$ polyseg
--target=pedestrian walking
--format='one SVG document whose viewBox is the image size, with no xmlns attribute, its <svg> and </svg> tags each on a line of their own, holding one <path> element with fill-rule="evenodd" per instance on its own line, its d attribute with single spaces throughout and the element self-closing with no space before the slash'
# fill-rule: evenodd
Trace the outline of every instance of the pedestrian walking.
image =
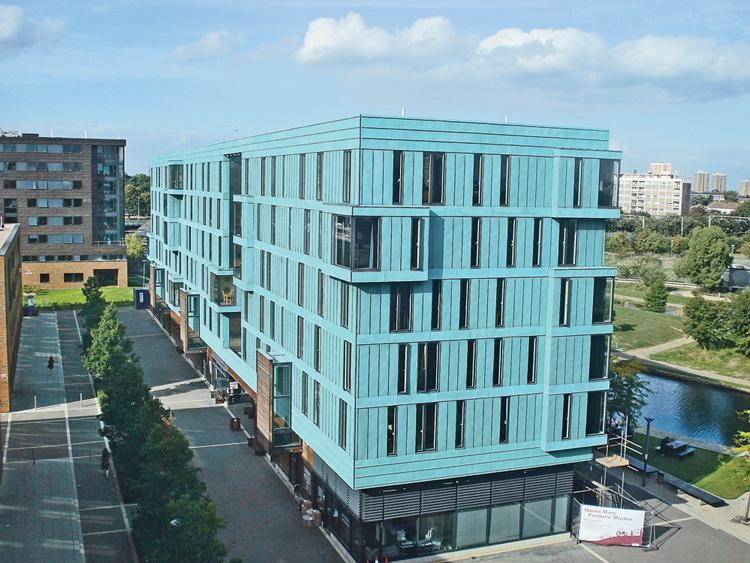
<svg viewBox="0 0 750 563">
<path fill-rule="evenodd" d="M 106 446 L 102 449 L 101 460 L 101 468 L 104 473 L 106 478 L 110 477 L 109 476 L 110 466 L 110 453 Z"/>
<path fill-rule="evenodd" d="M 49 356 L 47 366 L 49 370 L 52 370 L 54 367 L 54 360 L 53 356 Z"/>
</svg>

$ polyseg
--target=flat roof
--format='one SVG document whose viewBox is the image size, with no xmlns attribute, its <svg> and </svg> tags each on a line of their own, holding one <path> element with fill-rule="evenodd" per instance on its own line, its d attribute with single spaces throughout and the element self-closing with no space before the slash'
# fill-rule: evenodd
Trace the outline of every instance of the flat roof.
<svg viewBox="0 0 750 563">
<path fill-rule="evenodd" d="M 92 144 L 101 144 L 126 145 L 126 139 L 97 138 L 87 137 L 88 138 L 70 137 L 51 137 L 43 136 L 33 133 L 22 133 L 16 136 L 6 135 L 0 136 L 0 143 L 6 143 L 10 144 L 17 143 L 45 143 L 60 144 L 69 143 Z"/>
<path fill-rule="evenodd" d="M 10 242 L 17 234 L 19 229 L 19 225 L 14 223 L 15 224 L 6 224 L 2 230 L 0 230 L 0 256 L 5 255 L 6 252 L 10 244 Z"/>
</svg>

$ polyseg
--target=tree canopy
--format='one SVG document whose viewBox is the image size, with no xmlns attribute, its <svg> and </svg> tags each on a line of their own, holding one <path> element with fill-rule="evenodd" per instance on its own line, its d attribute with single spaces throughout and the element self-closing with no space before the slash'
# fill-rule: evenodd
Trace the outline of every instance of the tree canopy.
<svg viewBox="0 0 750 563">
<path fill-rule="evenodd" d="M 732 262 L 732 258 L 726 236 L 721 228 L 714 226 L 696 229 L 691 233 L 688 244 L 688 249 L 684 257 L 675 267 L 676 274 L 686 277 L 710 291 L 715 291 L 720 287 L 722 274 Z"/>
<path fill-rule="evenodd" d="M 128 215 L 148 215 L 150 207 L 150 177 L 145 174 L 137 174 L 133 176 L 126 175 L 124 179 L 125 207 L 125 213 Z"/>
</svg>

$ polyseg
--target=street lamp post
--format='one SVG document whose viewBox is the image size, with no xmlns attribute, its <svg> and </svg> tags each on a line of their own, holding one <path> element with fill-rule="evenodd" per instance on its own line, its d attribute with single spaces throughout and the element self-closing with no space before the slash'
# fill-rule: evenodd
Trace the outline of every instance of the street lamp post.
<svg viewBox="0 0 750 563">
<path fill-rule="evenodd" d="M 647 425 L 645 441 L 644 454 L 644 464 L 642 476 L 642 486 L 645 486 L 646 482 L 646 478 L 648 465 L 649 445 L 650 431 L 650 426 L 654 419 L 651 417 L 645 417 Z"/>
<path fill-rule="evenodd" d="M 146 268 L 147 260 L 143 260 L 142 263 L 143 267 L 142 274 L 142 281 L 143 287 L 147 287 L 146 278 Z"/>
</svg>

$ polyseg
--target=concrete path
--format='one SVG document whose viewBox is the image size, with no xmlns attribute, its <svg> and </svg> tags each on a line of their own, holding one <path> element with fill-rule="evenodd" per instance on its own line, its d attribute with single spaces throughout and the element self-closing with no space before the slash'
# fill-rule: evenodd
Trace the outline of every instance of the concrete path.
<svg viewBox="0 0 750 563">
<path fill-rule="evenodd" d="M 7 438 L 4 449 L 5 470 L 0 491 L 0 561 L 91 561 L 114 562 L 135 561 L 124 512 L 114 478 L 106 479 L 100 469 L 100 453 L 105 443 L 98 433 L 97 405 L 91 380 L 80 362 L 80 340 L 73 313 L 48 313 L 24 319 L 19 354 L 18 368 L 12 396 L 13 412 L 2 417 Z M 49 355 L 55 358 L 55 369 L 46 368 Z"/>
<path fill-rule="evenodd" d="M 319 529 L 302 528 L 300 515 L 291 495 L 264 457 L 255 456 L 249 447 L 244 433 L 228 430 L 231 413 L 224 405 L 216 405 L 204 381 L 177 351 L 175 346 L 147 312 L 130 308 L 120 308 L 119 317 L 127 328 L 127 336 L 134 338 L 146 382 L 157 396 L 174 412 L 178 426 L 188 440 L 211 498 L 217 503 L 219 515 L 227 521 L 227 527 L 220 532 L 220 538 L 229 549 L 229 558 L 238 557 L 248 562 L 287 563 L 302 561 L 309 563 L 329 563 L 342 560 Z"/>
<path fill-rule="evenodd" d="M 652 354 L 654 354 L 682 346 L 693 342 L 692 338 L 688 336 L 682 337 L 659 344 L 653 346 L 640 348 L 629 350 L 627 353 L 634 356 L 642 358 L 649 359 Z"/>
</svg>

